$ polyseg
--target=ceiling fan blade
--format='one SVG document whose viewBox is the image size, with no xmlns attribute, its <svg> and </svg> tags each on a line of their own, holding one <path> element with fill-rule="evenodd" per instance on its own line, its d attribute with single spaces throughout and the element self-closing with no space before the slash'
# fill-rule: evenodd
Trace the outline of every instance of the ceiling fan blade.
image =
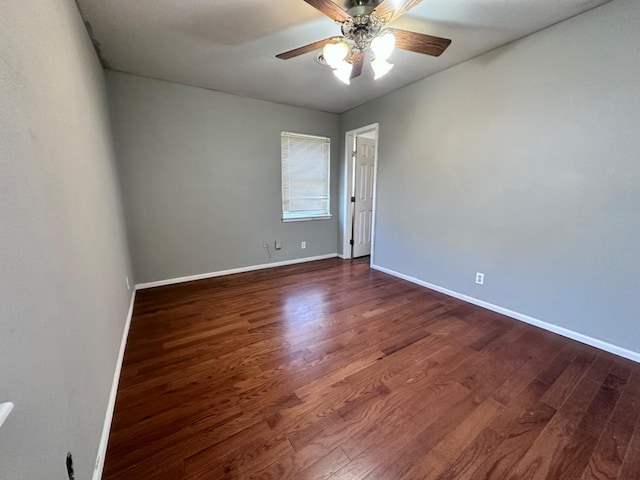
<svg viewBox="0 0 640 480">
<path fill-rule="evenodd" d="M 422 0 L 385 0 L 375 8 L 376 16 L 386 22 L 390 22 L 398 18 L 415 6 L 422 2 Z"/>
<path fill-rule="evenodd" d="M 289 59 L 320 49 L 330 42 L 334 41 L 336 37 L 330 37 L 292 50 L 278 54 L 276 57 L 280 59 L 285 60 Z"/>
<path fill-rule="evenodd" d="M 352 64 L 353 66 L 351 76 L 350 78 L 353 79 L 361 75 L 363 68 L 364 61 L 365 57 L 365 53 L 357 53 L 352 55 Z"/>
<path fill-rule="evenodd" d="M 451 44 L 451 40 L 439 37 L 398 29 L 394 29 L 390 29 L 395 36 L 396 42 L 396 47 L 405 50 L 437 57 L 441 55 L 447 48 Z"/>
<path fill-rule="evenodd" d="M 329 17 L 335 21 L 340 22 L 344 22 L 352 17 L 344 10 L 332 1 L 330 0 L 304 0 L 304 1 Z"/>
</svg>

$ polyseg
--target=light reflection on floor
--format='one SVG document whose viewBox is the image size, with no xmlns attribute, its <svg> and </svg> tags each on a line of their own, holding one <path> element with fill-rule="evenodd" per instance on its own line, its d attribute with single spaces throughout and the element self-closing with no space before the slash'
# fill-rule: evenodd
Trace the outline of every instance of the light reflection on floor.
<svg viewBox="0 0 640 480">
<path fill-rule="evenodd" d="M 293 289 L 287 292 L 284 301 L 284 305 L 282 322 L 284 333 L 288 342 L 291 346 L 295 346 L 297 338 L 306 331 L 317 327 L 327 313 L 326 309 L 329 304 L 326 299 L 328 291 L 320 285 L 308 285 L 303 289 L 297 290 Z M 319 338 L 324 338 L 321 334 Z"/>
</svg>

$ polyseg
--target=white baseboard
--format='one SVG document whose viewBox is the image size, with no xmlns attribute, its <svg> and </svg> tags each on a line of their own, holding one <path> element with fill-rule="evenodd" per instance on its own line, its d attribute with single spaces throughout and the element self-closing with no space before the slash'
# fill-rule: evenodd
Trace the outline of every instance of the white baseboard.
<svg viewBox="0 0 640 480">
<path fill-rule="evenodd" d="M 282 266 L 297 264 L 337 257 L 336 253 L 322 255 L 302 258 L 271 263 L 256 265 L 220 271 L 206 273 L 169 279 L 139 284 L 136 285 L 136 290 L 145 289 L 162 286 L 205 279 L 222 276 L 259 270 Z"/>
<path fill-rule="evenodd" d="M 408 281 L 455 298 L 507 316 L 543 329 L 600 349 L 631 360 L 636 362 L 640 362 L 640 353 L 584 335 L 580 333 L 531 317 L 527 315 L 504 308 L 427 282 L 377 265 L 371 264 L 371 268 Z"/>
<path fill-rule="evenodd" d="M 124 356 L 126 344 L 131 323 L 136 292 L 134 290 L 131 296 L 130 304 L 126 319 L 122 338 L 113 378 L 111 391 L 110 394 L 101 437 L 96 460 L 95 467 L 92 480 L 100 480 L 102 477 L 109 435 L 113 417 L 117 392 Z"/>
</svg>

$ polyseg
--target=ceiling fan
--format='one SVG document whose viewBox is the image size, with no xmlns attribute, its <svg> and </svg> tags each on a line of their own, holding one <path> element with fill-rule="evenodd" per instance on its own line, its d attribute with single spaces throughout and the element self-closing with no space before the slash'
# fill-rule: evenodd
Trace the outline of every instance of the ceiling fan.
<svg viewBox="0 0 640 480">
<path fill-rule="evenodd" d="M 303 0 L 341 25 L 342 36 L 331 37 L 276 55 L 280 59 L 286 60 L 323 48 L 322 57 L 333 70 L 336 77 L 346 84 L 352 79 L 361 75 L 366 54 L 370 53 L 372 66 L 376 80 L 390 71 L 393 65 L 387 61 L 395 47 L 414 52 L 439 57 L 449 45 L 452 40 L 419 33 L 387 27 L 387 24 L 397 19 L 423 0 L 351 0 L 349 9 L 345 10 L 331 0 Z"/>
</svg>

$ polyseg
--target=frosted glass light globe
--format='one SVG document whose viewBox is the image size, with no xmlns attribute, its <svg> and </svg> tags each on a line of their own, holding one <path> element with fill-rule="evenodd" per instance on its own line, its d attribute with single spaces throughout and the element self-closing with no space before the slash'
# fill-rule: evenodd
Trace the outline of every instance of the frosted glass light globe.
<svg viewBox="0 0 640 480">
<path fill-rule="evenodd" d="M 344 42 L 340 42 L 338 43 L 329 43 L 324 46 L 323 51 L 323 56 L 329 66 L 336 69 L 347 56 L 349 52 L 349 46 Z"/>
<path fill-rule="evenodd" d="M 375 74 L 374 79 L 378 79 L 382 77 L 388 73 L 392 69 L 394 65 L 390 63 L 385 60 L 381 60 L 376 58 L 371 63 L 372 68 Z"/>
<path fill-rule="evenodd" d="M 333 72 L 336 77 L 342 82 L 347 85 L 349 85 L 353 66 L 349 63 L 343 60 Z"/>
<path fill-rule="evenodd" d="M 373 39 L 371 43 L 371 48 L 377 60 L 386 61 L 391 55 L 395 47 L 395 43 L 396 41 L 394 36 L 391 32 L 387 32 Z"/>
</svg>

